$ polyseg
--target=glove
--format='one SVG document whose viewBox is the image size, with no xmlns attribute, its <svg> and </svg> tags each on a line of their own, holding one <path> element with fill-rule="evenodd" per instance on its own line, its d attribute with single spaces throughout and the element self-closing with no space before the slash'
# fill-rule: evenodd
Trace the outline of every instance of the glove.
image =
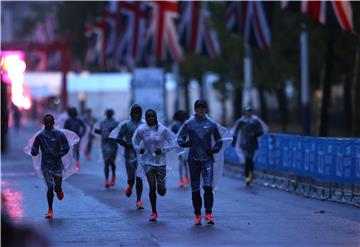
<svg viewBox="0 0 360 247">
<path fill-rule="evenodd" d="M 207 150 L 206 153 L 210 156 L 212 156 L 214 152 L 211 150 Z"/>
<path fill-rule="evenodd" d="M 162 152 L 160 148 L 159 148 L 155 150 L 155 154 L 158 155 L 160 155 Z"/>
<path fill-rule="evenodd" d="M 132 149 L 133 147 L 132 143 L 129 143 L 122 139 L 118 138 L 116 139 L 118 144 L 119 144 L 125 148 L 128 149 Z"/>
<path fill-rule="evenodd" d="M 231 144 L 233 147 L 235 147 L 237 141 L 235 137 L 234 136 Z"/>
<path fill-rule="evenodd" d="M 145 153 L 145 149 L 141 148 L 139 151 L 139 152 L 141 155 Z"/>
<path fill-rule="evenodd" d="M 219 153 L 221 149 L 212 149 L 212 153 L 215 154 Z"/>
<path fill-rule="evenodd" d="M 190 148 L 192 146 L 190 141 L 185 142 L 183 145 L 180 146 L 186 148 Z"/>
<path fill-rule="evenodd" d="M 125 146 L 125 148 L 130 149 L 134 148 L 132 147 L 134 146 L 130 143 L 126 143 Z"/>
</svg>

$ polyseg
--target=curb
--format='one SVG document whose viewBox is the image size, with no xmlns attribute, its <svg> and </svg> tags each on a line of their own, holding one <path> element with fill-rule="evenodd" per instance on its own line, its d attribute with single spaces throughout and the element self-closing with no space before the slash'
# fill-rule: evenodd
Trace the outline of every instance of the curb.
<svg viewBox="0 0 360 247">
<path fill-rule="evenodd" d="M 274 188 L 304 196 L 310 198 L 312 198 L 324 201 L 330 201 L 352 205 L 360 208 L 360 186 L 340 184 L 318 181 L 311 178 L 298 176 L 292 174 L 280 173 L 258 168 L 254 172 L 255 179 L 254 183 L 267 187 Z M 244 170 L 243 166 L 225 161 L 223 175 L 245 181 Z"/>
</svg>

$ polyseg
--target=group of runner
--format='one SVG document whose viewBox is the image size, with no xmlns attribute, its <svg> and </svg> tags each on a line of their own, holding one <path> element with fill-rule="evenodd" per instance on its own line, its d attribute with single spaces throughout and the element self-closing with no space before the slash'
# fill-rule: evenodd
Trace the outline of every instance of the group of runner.
<svg viewBox="0 0 360 247">
<path fill-rule="evenodd" d="M 152 109 L 147 109 L 143 120 L 143 108 L 137 104 L 131 105 L 129 119 L 120 123 L 114 119 L 114 112 L 111 108 L 105 111 L 105 119 L 92 126 L 91 134 L 98 134 L 101 138 L 101 152 L 104 165 L 105 187 L 109 188 L 115 185 L 116 177 L 116 157 L 119 152 L 123 154 L 127 177 L 127 186 L 125 192 L 127 198 L 131 196 L 135 184 L 137 209 L 144 209 L 142 201 L 143 181 L 146 177 L 149 188 L 149 198 L 152 210 L 149 221 L 157 221 L 158 215 L 156 202 L 157 195 L 165 196 L 167 192 L 166 179 L 169 172 L 177 164 L 179 171 L 179 186 L 183 187 L 190 182 L 195 219 L 194 225 L 202 225 L 202 216 L 201 212 L 203 203 L 205 210 L 205 220 L 207 224 L 215 224 L 212 212 L 214 201 L 213 191 L 216 187 L 222 172 L 224 160 L 224 151 L 230 144 L 241 150 L 241 155 L 245 160 L 245 167 L 246 185 L 250 185 L 253 179 L 253 157 L 258 145 L 257 139 L 267 130 L 266 126 L 259 118 L 252 114 L 252 110 L 250 106 L 243 107 L 243 115 L 236 123 L 232 131 L 227 129 L 209 118 L 207 114 L 208 110 L 207 102 L 203 100 L 197 100 L 194 104 L 195 114 L 188 119 L 185 111 L 179 111 L 174 114 L 174 121 L 168 128 L 159 123 L 156 111 Z M 58 119 L 56 129 L 54 116 L 48 114 L 44 116 L 43 121 L 44 128 L 34 135 L 25 150 L 29 154 L 33 156 L 33 161 L 36 171 L 46 181 L 47 191 L 48 211 L 44 217 L 53 219 L 53 206 L 54 190 L 59 200 L 63 199 L 62 181 L 80 169 L 79 160 L 79 146 L 80 138 L 84 136 L 87 129 L 83 122 L 77 116 L 76 107 L 68 110 L 66 119 Z M 201 198 L 201 185 L 204 192 Z M 110 168 L 112 175 L 110 179 Z"/>
</svg>

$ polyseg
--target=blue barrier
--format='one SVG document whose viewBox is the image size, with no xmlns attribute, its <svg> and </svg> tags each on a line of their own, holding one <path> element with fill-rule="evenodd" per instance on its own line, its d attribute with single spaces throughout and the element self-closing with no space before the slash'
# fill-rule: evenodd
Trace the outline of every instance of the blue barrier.
<svg viewBox="0 0 360 247">
<path fill-rule="evenodd" d="M 260 147 L 255 156 L 255 165 L 260 168 L 272 171 L 284 172 L 294 175 L 308 177 L 321 181 L 335 183 L 360 185 L 360 139 L 319 138 L 313 137 L 301 136 L 282 134 L 266 134 L 260 138 Z M 233 147 L 230 146 L 225 152 L 225 160 L 235 164 L 241 165 Z"/>
</svg>

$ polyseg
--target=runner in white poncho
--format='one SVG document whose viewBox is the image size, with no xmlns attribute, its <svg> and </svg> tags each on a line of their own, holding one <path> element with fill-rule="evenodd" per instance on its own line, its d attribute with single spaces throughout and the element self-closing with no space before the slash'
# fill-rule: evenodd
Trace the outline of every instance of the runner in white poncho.
<svg viewBox="0 0 360 247">
<path fill-rule="evenodd" d="M 62 129 L 54 129 L 54 117 L 48 113 L 43 119 L 44 129 L 36 133 L 30 140 L 28 146 L 24 148 L 26 153 L 33 156 L 34 167 L 37 174 L 45 180 L 47 187 L 48 213 L 44 216 L 47 218 L 53 218 L 53 198 L 54 196 L 53 191 L 55 191 L 59 200 L 63 200 L 64 194 L 62 187 L 62 180 L 78 171 L 78 170 L 75 166 L 76 162 L 73 156 L 73 152 L 72 151 L 75 144 L 79 142 L 79 137 L 73 132 Z"/>
<path fill-rule="evenodd" d="M 152 213 L 149 220 L 152 221 L 157 221 L 158 214 L 156 204 L 156 192 L 161 196 L 165 195 L 167 190 L 166 185 L 166 181 L 167 169 L 175 162 L 177 155 L 174 151 L 176 148 L 176 136 L 169 129 L 158 123 L 156 111 L 150 109 L 145 112 L 146 123 L 138 127 L 133 136 L 133 148 L 137 151 L 138 161 L 144 170 L 149 184 L 149 196 L 152 209 Z"/>
<path fill-rule="evenodd" d="M 141 176 L 141 167 L 139 170 L 137 156 L 132 143 L 132 139 L 135 132 L 137 128 L 146 122 L 142 118 L 142 110 L 141 106 L 137 104 L 133 104 L 130 109 L 130 118 L 122 122 L 110 133 L 109 138 L 115 139 L 120 146 L 120 151 L 123 155 L 125 160 L 125 165 L 127 176 L 127 187 L 125 190 L 126 197 L 130 197 L 132 194 L 134 184 L 135 184 L 136 194 L 136 205 L 137 209 L 144 209 L 141 199 L 143 188 L 143 182 Z"/>
<path fill-rule="evenodd" d="M 101 146 L 102 156 L 104 164 L 105 186 L 107 188 L 115 185 L 116 175 L 116 164 L 115 162 L 117 154 L 118 148 L 117 144 L 115 140 L 109 137 L 110 133 L 116 128 L 119 123 L 113 117 L 115 113 L 113 109 L 110 108 L 105 111 L 106 118 L 99 123 L 99 125 L 94 127 L 94 133 L 100 135 L 101 135 Z M 110 181 L 109 179 L 110 168 L 111 168 L 112 176 Z"/>
</svg>

